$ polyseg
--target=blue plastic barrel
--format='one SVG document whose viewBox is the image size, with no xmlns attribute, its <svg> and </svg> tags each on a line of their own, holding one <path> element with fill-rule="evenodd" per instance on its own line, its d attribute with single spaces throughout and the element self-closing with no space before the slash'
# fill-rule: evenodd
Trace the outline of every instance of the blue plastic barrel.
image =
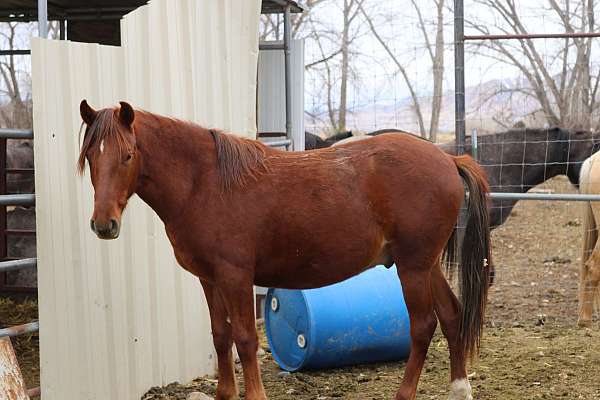
<svg viewBox="0 0 600 400">
<path fill-rule="evenodd" d="M 395 265 L 389 269 L 382 266 L 378 266 L 340 283 L 317 289 L 301 290 L 269 289 L 265 301 L 265 319 L 266 333 L 273 357 L 282 369 L 289 371 L 328 368 L 365 363 L 389 361 L 405 359 L 409 355 L 410 345 L 410 323 Z"/>
</svg>

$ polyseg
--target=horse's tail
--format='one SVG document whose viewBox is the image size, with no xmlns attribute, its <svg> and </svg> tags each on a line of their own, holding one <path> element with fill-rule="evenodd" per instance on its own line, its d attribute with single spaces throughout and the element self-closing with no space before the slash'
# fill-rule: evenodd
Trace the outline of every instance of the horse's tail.
<svg viewBox="0 0 600 400">
<path fill-rule="evenodd" d="M 598 240 L 598 226 L 597 226 L 591 202 L 585 202 L 583 212 L 584 216 L 583 229 L 583 235 L 582 268 L 586 268 L 586 264 L 589 259 Z M 584 163 L 581 169 L 579 182 L 580 186 L 580 192 L 583 194 L 590 194 L 591 190 L 588 186 L 590 182 L 590 174 L 593 163 L 591 159 L 587 159 Z M 600 290 L 595 293 L 595 305 L 600 309 Z M 582 272 L 579 277 L 583 279 L 584 275 Z M 580 285 L 585 284 L 581 280 Z M 581 292 L 584 289 L 580 289 Z"/>
<path fill-rule="evenodd" d="M 478 352 L 484 321 L 490 275 L 491 254 L 488 200 L 489 186 L 483 170 L 470 156 L 451 156 L 455 163 L 459 174 L 465 182 L 468 190 L 467 199 L 467 220 L 461 249 L 456 248 L 458 236 L 455 229 L 445 249 L 445 260 L 449 268 L 456 264 L 456 259 L 460 254 L 460 268 L 461 272 L 460 285 L 460 293 L 462 308 L 460 326 L 460 342 L 466 354 L 472 356 Z"/>
<path fill-rule="evenodd" d="M 598 238 L 598 233 L 591 202 L 585 202 L 583 211 L 584 217 L 583 227 L 584 231 L 583 249 L 582 258 L 582 264 L 585 264 L 591 255 L 592 252 Z M 580 172 L 579 183 L 580 193 L 585 194 L 589 194 L 591 188 L 589 187 L 590 179 L 591 167 L 593 164 L 591 159 L 587 159 L 583 164 Z"/>
<path fill-rule="evenodd" d="M 588 260 L 598 239 L 598 234 L 597 227 L 594 216 L 592 207 L 590 202 L 585 202 L 584 207 L 584 221 L 583 225 L 584 233 L 583 244 L 582 263 L 585 264 Z"/>
</svg>

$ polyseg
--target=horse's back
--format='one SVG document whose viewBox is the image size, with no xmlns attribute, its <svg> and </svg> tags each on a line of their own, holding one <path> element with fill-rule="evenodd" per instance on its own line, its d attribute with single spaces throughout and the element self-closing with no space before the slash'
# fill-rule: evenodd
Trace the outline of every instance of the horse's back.
<svg viewBox="0 0 600 400">
<path fill-rule="evenodd" d="M 368 140 L 349 143 L 345 145 L 305 154 L 303 160 L 301 155 L 280 155 L 276 168 L 272 168 L 260 198 L 271 195 L 268 209 L 279 217 L 275 220 L 269 218 L 267 227 L 261 229 L 263 239 L 268 238 L 265 242 L 277 243 L 260 250 L 264 258 L 289 263 L 296 259 L 299 268 L 320 270 L 321 264 L 338 265 L 339 279 L 345 278 L 345 271 L 355 271 L 356 267 L 346 268 L 342 266 L 357 263 L 365 267 L 379 258 L 383 248 L 388 244 L 397 248 L 411 248 L 415 250 L 429 246 L 439 247 L 449 238 L 439 233 L 447 231 L 449 236 L 457 217 L 464 193 L 462 183 L 452 158 L 428 142 L 398 134 L 384 134 Z M 290 259 L 288 249 L 279 250 L 274 247 L 283 242 L 293 244 L 296 257 Z M 265 268 L 264 281 L 269 282 L 268 273 L 275 273 L 273 268 Z M 276 210 L 286 209 L 284 214 Z M 439 239 L 432 244 L 432 238 Z"/>
<path fill-rule="evenodd" d="M 582 166 L 580 173 L 579 186 L 580 184 L 580 192 L 586 194 L 600 194 L 600 152 L 594 154 L 585 160 Z"/>
</svg>

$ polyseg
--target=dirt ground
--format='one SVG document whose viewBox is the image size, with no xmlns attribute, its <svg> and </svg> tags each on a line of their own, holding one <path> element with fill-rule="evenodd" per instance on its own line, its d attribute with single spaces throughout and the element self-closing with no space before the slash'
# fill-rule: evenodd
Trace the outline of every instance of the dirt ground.
<svg viewBox="0 0 600 400">
<path fill-rule="evenodd" d="M 491 291 L 487 323 L 479 359 L 470 367 L 471 379 L 476 399 L 494 400 L 539 399 L 600 399 L 600 328 L 597 316 L 593 330 L 576 329 L 578 273 L 582 232 L 580 205 L 575 203 L 520 202 L 505 225 L 494 231 L 493 241 L 497 280 Z M 348 399 L 352 400 L 391 399 L 399 386 L 404 366 L 402 362 L 359 366 L 316 372 L 282 373 L 267 350 L 261 358 L 263 380 L 270 400 Z M 446 399 L 448 395 L 449 366 L 446 342 L 438 331 L 430 348 L 425 369 L 420 381 L 418 399 Z M 184 400 L 190 391 L 201 391 L 214 396 L 217 379 L 204 377 L 187 384 L 174 384 L 150 390 L 142 399 L 147 400 Z M 31 335 L 17 341 L 15 346 L 29 387 L 37 386 L 39 371 L 37 353 L 37 335 Z M 27 322 L 35 317 L 37 310 L 34 303 L 16 304 L 0 301 L 0 324 L 5 325 Z M 557 178 L 538 189 L 563 193 L 573 191 L 564 178 Z M 243 388 L 239 365 L 237 365 L 239 382 Z M 263 337 L 263 349 L 268 347 Z"/>
</svg>

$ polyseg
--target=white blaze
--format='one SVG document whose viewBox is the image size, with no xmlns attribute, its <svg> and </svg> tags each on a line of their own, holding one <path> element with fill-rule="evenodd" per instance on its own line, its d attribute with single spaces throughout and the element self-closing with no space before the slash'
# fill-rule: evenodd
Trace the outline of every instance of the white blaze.
<svg viewBox="0 0 600 400">
<path fill-rule="evenodd" d="M 100 152 L 102 155 L 104 148 L 104 140 L 102 140 L 100 144 Z"/>
</svg>

